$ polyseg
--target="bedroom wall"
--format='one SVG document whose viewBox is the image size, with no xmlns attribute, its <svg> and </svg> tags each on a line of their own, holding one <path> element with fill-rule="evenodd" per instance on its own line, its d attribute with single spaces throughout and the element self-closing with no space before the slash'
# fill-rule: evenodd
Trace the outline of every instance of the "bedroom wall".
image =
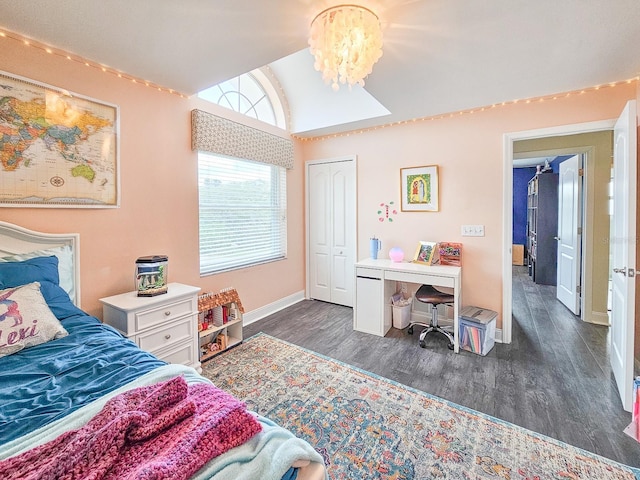
<svg viewBox="0 0 640 480">
<path fill-rule="evenodd" d="M 405 257 L 412 257 L 418 240 L 463 242 L 463 304 L 471 304 L 494 309 L 500 313 L 498 328 L 502 326 L 502 256 L 503 176 L 512 172 L 503 172 L 503 134 L 554 126 L 617 118 L 627 101 L 637 96 L 636 85 L 632 83 L 610 88 L 605 88 L 542 102 L 521 102 L 461 115 L 457 114 L 440 119 L 413 122 L 318 139 L 303 142 L 304 160 L 330 158 L 350 154 L 358 155 L 358 260 L 368 257 L 368 240 L 374 233 L 381 239 L 385 248 L 381 255 L 386 256 L 390 247 L 399 246 L 405 251 Z M 433 164 L 439 165 L 440 187 L 440 212 L 399 212 L 392 223 L 380 223 L 376 214 L 378 204 L 393 201 L 399 205 L 399 168 Z M 485 237 L 462 237 L 460 231 L 463 224 L 481 224 L 485 226 Z"/>
<path fill-rule="evenodd" d="M 66 209 L 0 208 L 0 219 L 45 232 L 80 232 L 82 247 L 82 307 L 90 313 L 101 316 L 99 298 L 133 289 L 133 263 L 138 256 L 161 252 L 170 256 L 170 280 L 201 286 L 206 291 L 232 286 L 237 288 L 247 310 L 255 310 L 304 290 L 304 160 L 333 157 L 358 154 L 358 258 L 367 257 L 368 238 L 376 233 L 384 242 L 385 250 L 396 244 L 411 258 L 418 240 L 460 241 L 464 244 L 463 303 L 483 305 L 501 312 L 502 293 L 501 260 L 503 133 L 617 117 L 627 99 L 640 97 L 637 82 L 544 102 L 511 104 L 479 112 L 296 143 L 296 166 L 288 174 L 288 260 L 208 277 L 198 277 L 197 161 L 190 147 L 190 109 L 204 108 L 197 99 L 186 99 L 167 93 L 159 92 L 5 38 L 0 38 L 0 69 L 120 106 L 120 131 L 121 207 L 117 209 Z M 398 213 L 393 223 L 380 223 L 376 212 L 379 203 L 399 202 L 399 168 L 434 164 L 440 165 L 440 213 Z M 486 237 L 460 237 L 461 224 L 485 224 Z M 640 344 L 640 327 L 636 331 Z"/>
<path fill-rule="evenodd" d="M 169 281 L 197 285 L 208 291 L 215 291 L 228 286 L 236 287 L 247 311 L 253 310 L 304 291 L 304 258 L 303 183 L 303 169 L 300 160 L 288 174 L 288 259 L 222 274 L 200 278 L 198 259 L 198 220 L 197 155 L 190 149 L 190 112 L 193 108 L 208 109 L 206 102 L 155 90 L 23 44 L 9 38 L 0 38 L 0 70 L 19 75 L 120 106 L 120 155 L 121 207 L 114 209 L 0 208 L 0 219 L 35 230 L 50 232 L 79 232 L 81 238 L 82 306 L 88 313 L 101 317 L 102 309 L 98 298 L 132 290 L 135 259 L 140 256 L 160 253 L 169 255 Z"/>
</svg>

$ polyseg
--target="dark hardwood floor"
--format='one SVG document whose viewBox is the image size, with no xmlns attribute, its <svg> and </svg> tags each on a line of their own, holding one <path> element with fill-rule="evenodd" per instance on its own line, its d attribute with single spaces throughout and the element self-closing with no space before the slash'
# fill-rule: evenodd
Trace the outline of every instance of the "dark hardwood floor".
<svg viewBox="0 0 640 480">
<path fill-rule="evenodd" d="M 305 300 L 245 327 L 244 338 L 262 332 L 434 395 L 474 409 L 634 467 L 640 467 L 640 444 L 622 432 L 631 420 L 631 414 L 623 411 L 609 363 L 607 337 L 609 328 L 581 322 L 555 299 L 555 287 L 537 285 L 530 281 L 525 267 L 515 267 L 513 279 L 513 340 L 511 344 L 498 344 L 484 357 L 463 351 L 457 355 L 447 349 L 445 337 L 429 335 L 426 350 L 418 346 L 418 329 L 412 336 L 403 331 L 392 328 L 384 338 L 353 331 L 352 308 L 317 301 Z"/>
</svg>

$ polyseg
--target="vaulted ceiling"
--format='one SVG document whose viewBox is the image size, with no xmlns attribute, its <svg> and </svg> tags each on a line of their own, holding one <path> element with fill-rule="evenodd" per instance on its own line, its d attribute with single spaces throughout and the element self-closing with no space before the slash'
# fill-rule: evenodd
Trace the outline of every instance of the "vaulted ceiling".
<svg viewBox="0 0 640 480">
<path fill-rule="evenodd" d="M 640 74 L 640 5 L 637 0 L 364 0 L 360 3 L 377 12 L 383 25 L 384 54 L 376 65 L 363 90 L 343 88 L 337 93 L 322 82 L 320 73 L 315 71 L 307 43 L 308 25 L 318 12 L 339 2 L 327 0 L 60 0 L 0 0 L 0 29 L 7 30 L 188 95 L 258 67 L 269 65 L 285 92 L 291 112 L 291 131 L 301 136 L 313 136 L 482 107 L 498 103 L 578 90 L 634 78 Z"/>
</svg>

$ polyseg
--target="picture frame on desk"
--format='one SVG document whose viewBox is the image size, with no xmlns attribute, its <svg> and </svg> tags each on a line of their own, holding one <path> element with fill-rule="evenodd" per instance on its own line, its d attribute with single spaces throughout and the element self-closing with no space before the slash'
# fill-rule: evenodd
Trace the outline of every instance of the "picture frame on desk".
<svg viewBox="0 0 640 480">
<path fill-rule="evenodd" d="M 401 186 L 401 211 L 408 212 L 422 212 L 429 211 L 434 212 L 439 210 L 439 198 L 438 165 L 423 166 L 404 168 L 400 168 Z"/>
<path fill-rule="evenodd" d="M 439 242 L 437 248 L 437 255 L 438 257 L 437 264 L 446 266 L 446 265 L 462 267 L 462 244 L 455 242 Z"/>
<path fill-rule="evenodd" d="M 418 245 L 413 259 L 413 263 L 417 263 L 427 265 L 431 265 L 434 259 L 434 255 L 436 254 L 437 244 L 436 242 L 424 241 L 420 241 Z"/>
</svg>

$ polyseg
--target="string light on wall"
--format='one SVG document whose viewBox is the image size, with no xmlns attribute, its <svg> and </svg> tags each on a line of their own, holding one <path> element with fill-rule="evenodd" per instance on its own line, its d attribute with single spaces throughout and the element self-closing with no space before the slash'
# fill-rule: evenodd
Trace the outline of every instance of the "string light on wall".
<svg viewBox="0 0 640 480">
<path fill-rule="evenodd" d="M 125 74 L 109 67 L 91 61 L 82 57 L 65 52 L 27 38 L 13 32 L 7 31 L 0 31 L 0 38 L 3 38 L 20 42 L 26 47 L 38 49 L 48 54 L 55 55 L 88 67 L 96 69 L 104 73 L 116 76 L 136 84 L 156 89 L 161 92 L 169 93 L 186 99 L 189 96 L 165 87 L 160 86 L 139 78 Z"/>
<path fill-rule="evenodd" d="M 323 79 L 327 84 L 331 83 L 333 90 L 338 91 L 340 83 L 344 84 L 364 86 L 364 78 L 372 72 L 373 66 L 382 55 L 382 31 L 378 16 L 371 10 L 362 6 L 350 4 L 344 4 L 328 8 L 319 13 L 311 22 L 309 42 L 311 52 L 315 58 L 315 69 L 322 72 Z"/>
<path fill-rule="evenodd" d="M 590 92 L 594 92 L 606 88 L 613 88 L 620 85 L 629 84 L 636 82 L 640 82 L 640 75 L 629 79 L 596 86 L 589 88 L 546 96 L 526 99 L 517 99 L 498 103 L 482 107 L 454 112 L 449 112 L 431 116 L 420 117 L 384 124 L 382 125 L 328 135 L 313 137 L 304 137 L 292 134 L 293 139 L 305 142 L 310 141 L 324 140 L 334 138 L 345 137 L 350 135 L 366 133 L 380 129 L 404 125 L 420 122 L 438 120 L 473 114 L 477 112 L 483 112 L 487 110 L 505 107 L 522 103 L 528 104 L 541 103 L 548 101 L 553 101 L 564 98 L 583 95 Z"/>
</svg>

